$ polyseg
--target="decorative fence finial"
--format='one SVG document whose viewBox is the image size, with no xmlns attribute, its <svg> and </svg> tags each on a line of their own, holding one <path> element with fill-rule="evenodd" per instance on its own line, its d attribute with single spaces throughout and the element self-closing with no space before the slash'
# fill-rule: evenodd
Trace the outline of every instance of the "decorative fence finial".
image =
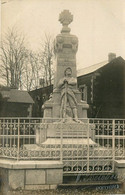
<svg viewBox="0 0 125 195">
<path fill-rule="evenodd" d="M 73 20 L 73 15 L 68 11 L 70 10 L 65 10 L 61 12 L 59 16 L 59 20 L 60 22 L 63 26 L 62 30 L 60 31 L 63 33 L 69 33 L 70 32 L 70 28 L 68 26 Z"/>
</svg>

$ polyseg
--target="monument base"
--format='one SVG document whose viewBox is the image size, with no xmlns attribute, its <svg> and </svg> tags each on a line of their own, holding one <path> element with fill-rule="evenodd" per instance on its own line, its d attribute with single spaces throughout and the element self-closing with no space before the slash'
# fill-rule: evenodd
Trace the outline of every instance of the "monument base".
<svg viewBox="0 0 125 195">
<path fill-rule="evenodd" d="M 44 112 L 44 118 L 54 118 L 59 119 L 60 117 L 60 91 L 56 89 L 56 90 L 53 91 L 53 94 L 52 99 L 49 100 L 45 102 L 43 106 Z M 81 94 L 77 89 L 75 93 L 76 97 L 77 101 L 78 101 L 77 106 L 77 110 L 78 118 L 87 118 L 87 111 L 89 107 L 89 106 L 86 101 L 82 101 L 81 98 Z"/>
<path fill-rule="evenodd" d="M 36 131 L 36 144 L 40 146 L 41 145 L 49 138 L 51 138 L 55 139 L 55 143 L 58 137 L 62 142 L 63 144 L 63 140 L 61 139 L 65 138 L 69 139 L 70 137 L 69 143 L 73 141 L 71 140 L 75 138 L 81 139 L 86 138 L 90 138 L 94 141 L 95 139 L 94 134 L 95 136 L 94 125 L 92 124 L 85 123 L 84 124 L 85 120 L 84 118 L 84 122 L 79 123 L 71 121 L 73 122 L 71 123 L 64 123 L 57 121 L 59 122 L 49 123 L 42 123 L 38 129 Z M 79 143 L 80 139 L 79 141 L 76 143 Z"/>
<path fill-rule="evenodd" d="M 27 151 L 27 155 L 28 159 L 29 157 L 47 160 L 47 159 L 51 160 L 53 159 L 57 160 L 61 160 L 63 163 L 63 174 L 65 174 L 65 170 L 69 170 L 69 173 L 74 174 L 74 170 L 75 172 L 80 166 L 80 170 L 85 170 L 84 174 L 90 171 L 85 168 L 88 166 L 87 163 L 89 163 L 89 166 L 93 171 L 93 173 L 96 171 L 102 170 L 105 172 L 110 170 L 110 168 L 112 172 L 112 148 L 107 148 L 99 146 L 94 140 L 93 138 L 95 133 L 94 130 L 94 125 L 86 123 L 63 123 L 55 122 L 53 123 L 42 123 L 41 125 L 41 129 L 37 129 L 36 135 L 37 141 L 35 145 L 27 144 L 28 145 L 25 144 L 23 149 Z"/>
<path fill-rule="evenodd" d="M 2 189 L 3 193 L 4 193 L 9 190 L 31 190 L 50 189 L 55 189 L 57 185 L 62 183 L 63 179 L 63 164 L 59 161 L 54 161 L 50 160 L 44 161 L 36 161 L 38 160 L 32 161 L 33 160 L 27 161 L 28 160 L 23 161 L 9 160 L 1 159 L 0 164 L 0 170 Z"/>
</svg>

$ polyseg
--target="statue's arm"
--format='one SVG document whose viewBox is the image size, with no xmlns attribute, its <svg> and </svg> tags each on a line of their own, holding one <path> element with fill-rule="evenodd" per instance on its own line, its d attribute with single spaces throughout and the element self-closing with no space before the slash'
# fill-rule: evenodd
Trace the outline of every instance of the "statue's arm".
<svg viewBox="0 0 125 195">
<path fill-rule="evenodd" d="M 60 79 L 59 84 L 58 82 L 58 87 L 61 88 L 64 84 L 64 78 Z"/>
<path fill-rule="evenodd" d="M 73 86 L 77 84 L 77 79 L 75 78 L 71 78 L 68 83 L 69 85 L 73 85 Z"/>
</svg>

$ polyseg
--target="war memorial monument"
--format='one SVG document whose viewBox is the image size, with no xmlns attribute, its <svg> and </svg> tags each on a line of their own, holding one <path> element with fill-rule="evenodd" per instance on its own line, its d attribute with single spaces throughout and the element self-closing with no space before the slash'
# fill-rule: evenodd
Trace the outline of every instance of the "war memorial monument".
<svg viewBox="0 0 125 195">
<path fill-rule="evenodd" d="M 55 50 L 56 58 L 54 82 L 54 87 L 52 97 L 44 103 L 44 115 L 42 119 L 1 119 L 1 124 L 0 128 L 3 133 L 1 137 L 2 144 L 0 152 L 0 167 L 2 178 L 5 182 L 5 185 L 10 189 L 23 189 L 27 190 L 48 189 L 54 189 L 65 181 L 63 179 L 65 175 L 72 176 L 80 174 L 82 175 L 111 174 L 115 173 L 118 175 L 125 173 L 125 163 L 120 161 L 115 161 L 115 156 L 118 155 L 120 150 L 114 151 L 115 143 L 115 135 L 113 129 L 115 124 L 110 120 L 99 120 L 93 119 L 89 120 L 87 117 L 87 110 L 89 106 L 86 101 L 81 101 L 81 94 L 77 87 L 76 62 L 76 55 L 78 48 L 78 38 L 74 35 L 70 34 L 70 29 L 68 25 L 73 21 L 73 15 L 66 9 L 59 14 L 59 20 L 62 25 L 61 33 L 55 37 Z M 106 142 L 103 138 L 104 134 L 109 137 Z M 35 141 L 31 144 L 31 140 L 35 137 Z M 27 145 L 27 140 L 30 136 L 30 141 Z M 30 135 L 31 128 L 34 134 Z M 5 134 L 7 138 L 5 144 Z M 12 145 L 13 142 L 13 147 L 8 147 Z"/>
</svg>

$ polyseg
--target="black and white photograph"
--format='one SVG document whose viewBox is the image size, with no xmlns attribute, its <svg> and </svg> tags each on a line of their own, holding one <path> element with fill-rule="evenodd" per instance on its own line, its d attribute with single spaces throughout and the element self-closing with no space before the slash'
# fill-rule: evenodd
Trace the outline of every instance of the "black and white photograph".
<svg viewBox="0 0 125 195">
<path fill-rule="evenodd" d="M 0 195 L 103 195 L 125 194 L 125 0 L 1 0 L 0 30 L 1 34 L 0 38 Z"/>
</svg>

